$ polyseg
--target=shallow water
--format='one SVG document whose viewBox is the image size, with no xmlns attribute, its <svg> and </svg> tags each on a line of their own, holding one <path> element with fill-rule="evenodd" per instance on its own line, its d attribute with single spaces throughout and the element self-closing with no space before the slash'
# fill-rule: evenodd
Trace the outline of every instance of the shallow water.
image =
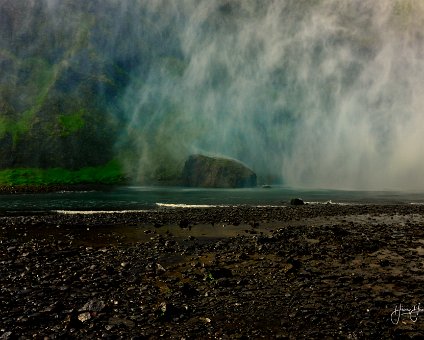
<svg viewBox="0 0 424 340">
<path fill-rule="evenodd" d="M 280 206 L 288 205 L 291 198 L 299 197 L 309 204 L 323 204 L 327 203 L 340 204 L 424 204 L 424 193 L 419 193 L 384 191 L 367 191 L 317 190 L 298 189 L 276 186 L 269 188 L 223 189 L 206 189 L 175 187 L 145 187 L 129 186 L 127 187 L 120 187 L 108 192 L 91 191 L 77 192 L 61 192 L 34 194 L 0 195 L 0 211 L 7 212 L 45 212 L 58 210 L 63 212 L 84 211 L 108 211 L 141 210 L 160 208 L 182 208 L 190 206 L 197 206 L 201 207 L 210 206 L 246 205 L 259 206 Z"/>
</svg>

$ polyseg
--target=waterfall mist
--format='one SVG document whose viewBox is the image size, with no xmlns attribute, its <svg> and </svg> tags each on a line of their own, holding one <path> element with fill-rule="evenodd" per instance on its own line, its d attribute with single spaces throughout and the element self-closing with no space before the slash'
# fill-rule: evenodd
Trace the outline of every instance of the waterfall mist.
<svg viewBox="0 0 424 340">
<path fill-rule="evenodd" d="M 95 13 L 97 24 L 88 28 L 97 32 L 93 44 L 104 53 L 103 58 L 116 59 L 128 73 L 124 88 L 109 99 L 109 109 L 118 121 L 115 150 L 134 178 L 141 182 L 157 178 L 174 177 L 180 170 L 186 157 L 193 153 L 224 156 L 239 159 L 257 172 L 262 183 L 275 182 L 293 186 L 350 189 L 424 189 L 424 159 L 421 151 L 424 129 L 424 3 L 420 0 L 231 0 L 124 0 L 91 1 L 87 13 Z M 55 18 L 51 27 L 68 28 L 70 36 L 81 28 L 78 24 L 80 17 L 67 17 L 61 1 L 44 0 L 49 16 Z"/>
<path fill-rule="evenodd" d="M 172 59 L 153 62 L 147 74 L 135 75 L 122 101 L 128 124 L 127 138 L 137 147 L 139 164 L 131 161 L 143 176 L 172 160 L 177 164 L 189 153 L 198 152 L 223 155 L 240 159 L 257 171 L 264 181 L 279 180 L 288 185 L 332 188 L 407 189 L 423 187 L 424 161 L 420 151 L 423 138 L 424 77 L 423 38 L 423 4 L 419 1 L 292 1 L 189 1 L 175 2 L 163 1 L 147 2 L 141 5 L 155 20 L 154 27 L 166 36 L 155 43 L 172 44 L 175 51 Z"/>
</svg>

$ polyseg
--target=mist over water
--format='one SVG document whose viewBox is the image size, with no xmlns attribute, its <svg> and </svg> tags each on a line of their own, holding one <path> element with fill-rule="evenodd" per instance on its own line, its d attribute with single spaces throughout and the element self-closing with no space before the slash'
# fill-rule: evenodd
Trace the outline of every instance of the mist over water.
<svg viewBox="0 0 424 340">
<path fill-rule="evenodd" d="M 192 152 L 223 155 L 240 159 L 256 171 L 264 181 L 276 180 L 294 186 L 325 187 L 330 188 L 407 189 L 423 187 L 424 161 L 422 156 L 424 91 L 423 24 L 423 5 L 421 1 L 297 1 L 183 1 L 179 2 L 159 1 L 140 3 L 155 19 L 156 28 L 168 34 L 167 41 L 173 44 L 177 55 L 174 60 L 154 64 L 145 75 L 134 78 L 122 102 L 128 121 L 128 138 L 136 145 L 140 155 L 138 168 L 148 171 L 160 166 L 162 158 L 172 158 L 177 162 Z"/>
<path fill-rule="evenodd" d="M 130 78 L 123 91 L 111 100 L 110 109 L 119 121 L 115 151 L 140 183 L 156 176 L 171 177 L 179 171 L 187 155 L 194 153 L 232 157 L 240 160 L 256 171 L 262 183 L 276 182 L 295 187 L 312 187 L 350 189 L 424 189 L 424 159 L 422 151 L 424 123 L 424 3 L 420 0 L 274 0 L 184 0 L 180 1 L 158 0 L 108 0 L 89 3 L 99 20 L 97 46 L 108 53 L 103 57 L 124 60 L 130 70 Z M 44 0 L 55 25 L 68 28 L 70 33 L 80 30 L 79 18 L 67 17 L 61 1 Z"/>
</svg>

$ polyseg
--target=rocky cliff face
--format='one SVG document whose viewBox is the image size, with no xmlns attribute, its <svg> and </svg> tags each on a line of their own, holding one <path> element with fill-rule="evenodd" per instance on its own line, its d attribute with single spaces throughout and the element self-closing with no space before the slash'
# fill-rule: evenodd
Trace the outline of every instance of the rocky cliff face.
<svg viewBox="0 0 424 340">
<path fill-rule="evenodd" d="M 116 99 L 125 87 L 133 60 L 131 55 L 110 52 L 117 41 L 112 34 L 119 34 L 110 23 L 112 19 L 111 15 L 105 16 L 106 11 L 112 12 L 108 6 L 99 6 L 99 2 L 69 1 L 53 2 L 47 1 L 5 0 L 0 2 L 0 168 L 21 167 L 54 167 L 77 168 L 107 163 L 113 156 L 113 150 L 117 127 L 119 123 Z M 115 51 L 124 51 L 116 45 Z"/>
<path fill-rule="evenodd" d="M 192 155 L 186 160 L 184 167 L 182 177 L 184 185 L 192 187 L 228 188 L 234 188 L 253 187 L 257 185 L 257 178 L 254 172 L 246 166 L 235 160 L 225 158 L 213 157 L 209 157 L 201 155 Z"/>
<path fill-rule="evenodd" d="M 154 8 L 156 1 L 149 5 L 139 1 L 101 1 L 2 0 L 0 4 L 0 168 L 27 167 L 53 167 L 78 168 L 102 164 L 128 151 L 130 163 L 134 163 L 142 147 L 133 141 L 144 134 L 145 122 L 138 124 L 128 116 L 132 110 L 129 98 L 136 102 L 143 92 L 125 96 L 129 83 L 137 83 L 140 88 L 145 81 L 153 64 L 172 73 L 178 73 L 179 61 L 176 39 L 167 30 L 168 21 L 153 17 L 148 8 Z M 143 107 L 143 116 L 147 119 L 160 108 Z M 163 165 L 163 157 L 158 161 L 145 161 L 144 170 L 151 162 L 153 170 Z M 148 143 L 155 155 L 158 148 L 152 136 L 148 134 Z"/>
</svg>

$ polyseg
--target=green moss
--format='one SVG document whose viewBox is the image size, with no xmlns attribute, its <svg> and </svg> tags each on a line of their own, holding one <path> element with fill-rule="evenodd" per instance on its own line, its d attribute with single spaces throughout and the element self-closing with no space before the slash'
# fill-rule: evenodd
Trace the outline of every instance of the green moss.
<svg viewBox="0 0 424 340">
<path fill-rule="evenodd" d="M 73 114 L 66 115 L 62 115 L 58 116 L 58 122 L 61 136 L 67 136 L 76 132 L 83 128 L 85 125 L 85 121 L 83 117 L 85 113 L 85 109 L 82 109 L 77 112 Z"/>
<path fill-rule="evenodd" d="M 119 163 L 115 161 L 112 161 L 105 165 L 96 167 L 88 167 L 73 171 L 61 168 L 43 169 L 31 168 L 9 169 L 0 171 L 0 185 L 51 185 L 60 184 L 64 185 L 81 184 L 117 184 L 125 182 L 125 176 Z"/>
<path fill-rule="evenodd" d="M 28 77 L 24 81 L 28 83 L 28 93 L 31 103 L 25 111 L 18 113 L 12 116 L 0 117 L 0 139 L 8 133 L 12 135 L 13 143 L 16 144 L 21 136 L 30 130 L 35 118 L 35 116 L 40 110 L 44 104 L 51 87 L 55 80 L 55 72 L 54 67 L 49 64 L 44 60 L 40 58 L 29 58 L 29 59 L 22 61 L 22 71 L 28 73 Z"/>
<path fill-rule="evenodd" d="M 27 71 L 29 75 L 28 83 L 30 92 L 33 96 L 33 106 L 28 110 L 35 114 L 41 108 L 44 103 L 51 88 L 56 80 L 58 72 L 59 65 L 51 65 L 45 60 L 41 58 L 31 58 L 24 61 L 22 67 L 22 69 Z"/>
<path fill-rule="evenodd" d="M 92 20 L 87 20 L 87 24 L 81 27 L 72 45 L 67 51 L 61 61 L 51 65 L 46 59 L 38 57 L 26 58 L 18 61 L 19 67 L 22 74 L 26 75 L 21 80 L 24 85 L 23 89 L 29 99 L 26 106 L 26 110 L 15 115 L 14 118 L 0 118 L 0 138 L 9 132 L 12 136 L 14 145 L 18 142 L 20 137 L 29 132 L 38 112 L 42 110 L 51 91 L 62 71 L 69 67 L 69 60 L 79 51 L 87 46 L 88 42 L 89 29 L 93 25 Z M 58 117 L 62 135 L 69 135 L 81 129 L 85 123 L 83 117 L 84 111 L 81 110 L 74 114 Z"/>
<path fill-rule="evenodd" d="M 34 112 L 31 110 L 27 110 L 21 114 L 20 120 L 14 121 L 7 117 L 0 117 L 0 138 L 2 138 L 8 133 L 12 134 L 13 143 L 16 144 L 19 138 L 22 134 L 26 133 L 30 130 L 33 118 Z"/>
</svg>

